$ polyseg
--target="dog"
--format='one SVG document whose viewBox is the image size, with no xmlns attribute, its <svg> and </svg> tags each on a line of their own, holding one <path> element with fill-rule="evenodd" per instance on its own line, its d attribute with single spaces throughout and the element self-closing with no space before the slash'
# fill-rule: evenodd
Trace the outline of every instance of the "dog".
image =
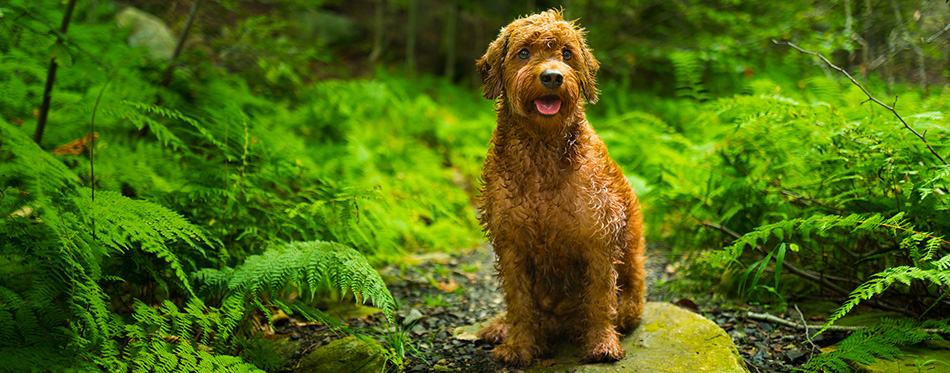
<svg viewBox="0 0 950 373">
<path fill-rule="evenodd" d="M 560 10 L 552 10 L 515 20 L 503 29 L 476 64 L 484 84 L 484 97 L 496 101 L 497 122 L 484 165 L 479 200 L 480 220 L 496 254 L 496 266 L 508 312 L 477 333 L 480 339 L 497 345 L 492 352 L 497 360 L 515 366 L 526 366 L 548 349 L 554 339 L 572 339 L 582 345 L 584 362 L 614 362 L 626 356 L 618 338 L 639 324 L 645 300 L 643 217 L 637 196 L 618 165 L 609 157 L 607 149 L 586 119 L 583 105 L 596 103 L 599 94 L 595 77 L 599 65 L 586 44 L 585 30 L 564 19 Z"/>
</svg>

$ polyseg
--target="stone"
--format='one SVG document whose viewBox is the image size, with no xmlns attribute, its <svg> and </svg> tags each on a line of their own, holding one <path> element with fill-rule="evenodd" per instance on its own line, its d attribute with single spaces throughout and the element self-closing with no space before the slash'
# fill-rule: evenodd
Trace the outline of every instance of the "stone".
<svg viewBox="0 0 950 373">
<path fill-rule="evenodd" d="M 116 22 L 120 27 L 130 29 L 128 42 L 131 47 L 135 48 L 141 46 L 145 48 L 150 58 L 162 60 L 170 60 L 173 54 L 177 41 L 169 27 L 159 18 L 134 7 L 127 7 L 118 13 L 116 17 Z"/>
<path fill-rule="evenodd" d="M 302 358 L 293 372 L 298 373 L 339 372 L 353 372 L 366 373 L 382 371 L 386 363 L 385 359 L 381 353 L 380 346 L 366 342 L 353 336 L 349 336 L 332 342 L 316 349 Z"/>
<path fill-rule="evenodd" d="M 672 304 L 650 302 L 646 305 L 640 326 L 635 330 L 624 337 L 621 342 L 627 353 L 625 358 L 614 363 L 585 364 L 580 361 L 581 350 L 572 343 L 566 342 L 554 346 L 552 356 L 545 356 L 527 368 L 524 372 L 642 372 L 646 373 L 713 372 L 719 373 L 748 372 L 731 338 L 717 325 L 698 314 L 680 308 Z M 471 334 L 475 326 L 468 326 L 456 331 L 458 336 Z M 539 364 L 542 359 L 547 364 Z"/>
</svg>

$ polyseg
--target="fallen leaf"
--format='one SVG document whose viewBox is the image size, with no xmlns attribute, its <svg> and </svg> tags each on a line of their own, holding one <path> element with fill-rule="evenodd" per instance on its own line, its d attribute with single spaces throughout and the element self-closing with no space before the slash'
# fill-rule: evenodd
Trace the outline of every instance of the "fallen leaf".
<svg viewBox="0 0 950 373">
<path fill-rule="evenodd" d="M 450 278 L 447 282 L 442 282 L 438 284 L 438 288 L 443 291 L 447 293 L 449 293 L 453 292 L 459 288 L 459 285 L 454 281 L 455 280 Z"/>
<path fill-rule="evenodd" d="M 686 298 L 681 298 L 673 303 L 683 309 L 691 311 L 698 314 L 700 310 L 697 304 L 693 300 Z"/>
<path fill-rule="evenodd" d="M 99 137 L 99 134 L 94 132 L 86 135 L 85 137 L 73 141 L 67 144 L 55 148 L 52 152 L 53 155 L 79 155 L 85 152 L 88 148 L 90 143 L 95 139 Z"/>
</svg>

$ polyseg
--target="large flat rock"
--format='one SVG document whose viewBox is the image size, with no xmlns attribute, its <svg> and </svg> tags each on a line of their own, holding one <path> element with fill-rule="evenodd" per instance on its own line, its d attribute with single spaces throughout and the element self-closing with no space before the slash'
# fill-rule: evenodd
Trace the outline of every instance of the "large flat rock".
<svg viewBox="0 0 950 373">
<path fill-rule="evenodd" d="M 555 346 L 553 355 L 542 357 L 524 371 L 528 372 L 561 372 L 565 371 L 582 372 L 712 372 L 720 373 L 739 372 L 748 372 L 731 338 L 716 324 L 697 314 L 667 303 L 651 303 L 647 304 L 640 326 L 621 341 L 628 354 L 623 360 L 614 363 L 584 364 L 579 361 L 580 351 L 578 347 L 568 343 L 563 343 Z M 456 336 L 469 336 L 473 327 L 461 327 Z"/>
</svg>

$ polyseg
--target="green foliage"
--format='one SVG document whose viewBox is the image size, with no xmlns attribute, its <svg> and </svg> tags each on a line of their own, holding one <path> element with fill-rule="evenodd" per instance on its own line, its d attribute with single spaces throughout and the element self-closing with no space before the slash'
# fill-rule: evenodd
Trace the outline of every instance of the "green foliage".
<svg viewBox="0 0 950 373">
<path fill-rule="evenodd" d="M 892 359 L 902 357 L 901 346 L 908 346 L 930 340 L 943 340 L 940 336 L 926 329 L 935 329 L 944 333 L 949 329 L 946 321 L 931 321 L 917 322 L 906 319 L 897 320 L 883 319 L 880 325 L 858 331 L 851 334 L 843 340 L 832 350 L 817 356 L 795 371 L 816 372 L 854 372 L 852 362 L 867 365 L 872 363 L 879 359 Z"/>
<path fill-rule="evenodd" d="M 422 81 L 388 77 L 389 82 L 372 81 L 304 83 L 290 75 L 274 75 L 275 82 L 299 84 L 300 105 L 278 101 L 285 93 L 258 98 L 242 77 L 230 75 L 205 62 L 177 71 L 168 90 L 158 84 L 161 64 L 126 46 L 122 35 L 111 22 L 71 26 L 66 52 L 73 54 L 73 65 L 60 68 L 49 125 L 41 145 L 67 144 L 93 130 L 99 134 L 93 157 L 81 146 L 76 154 L 54 156 L 28 138 L 35 121 L 30 119 L 45 79 L 46 49 L 52 42 L 33 30 L 45 30 L 46 19 L 57 19 L 57 7 L 33 8 L 17 0 L 12 21 L 0 28 L 0 112 L 0 284 L 0 336 L 5 337 L 0 361 L 13 368 L 186 371 L 244 370 L 265 362 L 254 355 L 254 318 L 278 309 L 351 332 L 315 307 L 316 303 L 352 292 L 360 303 L 370 299 L 391 319 L 396 303 L 370 264 L 394 259 L 409 250 L 475 246 L 481 235 L 466 187 L 479 166 L 491 125 L 490 102 L 475 108 L 478 95 L 436 80 Z M 466 116 L 447 110 L 427 92 L 449 92 L 437 99 L 460 101 L 485 114 Z M 407 338 L 383 351 L 395 362 L 410 348 Z M 290 288 L 309 297 L 291 300 Z"/>
<path fill-rule="evenodd" d="M 164 301 L 157 309 L 140 302 L 135 302 L 133 316 L 136 322 L 125 326 L 124 332 L 128 342 L 125 348 L 125 355 L 131 357 L 129 369 L 134 372 L 148 372 L 152 371 L 171 372 L 200 372 L 213 371 L 228 372 L 237 370 L 246 371 L 262 371 L 238 357 L 209 352 L 210 348 L 220 352 L 229 351 L 228 346 L 238 325 L 244 317 L 244 310 L 240 308 L 236 302 L 226 303 L 220 308 L 207 307 L 199 298 L 192 298 L 182 311 L 170 301 Z"/>
<path fill-rule="evenodd" d="M 756 96 L 738 96 L 705 104 L 717 114 L 713 120 L 729 131 L 705 132 L 718 140 L 714 148 L 695 153 L 705 166 L 700 173 L 686 161 L 677 165 L 678 157 L 666 166 L 679 182 L 664 190 L 662 197 L 675 206 L 689 206 L 683 216 L 704 228 L 676 236 L 690 238 L 683 244 L 705 247 L 734 240 L 724 232 L 739 232 L 741 237 L 724 249 L 706 253 L 704 261 L 716 269 L 736 265 L 743 267 L 734 285 L 748 298 L 763 290 L 786 298 L 790 289 L 800 289 L 785 282 L 789 264 L 817 278 L 826 273 L 860 283 L 878 279 L 851 296 L 848 306 L 889 289 L 894 294 L 926 294 L 914 308 L 920 311 L 932 308 L 939 314 L 946 312 L 937 301 L 945 270 L 934 265 L 934 260 L 947 254 L 947 242 L 941 238 L 950 227 L 941 217 L 950 206 L 943 194 L 948 183 L 946 165 L 934 165 L 934 156 L 887 111 L 873 106 L 860 106 L 862 93 L 854 86 L 845 86 L 841 94 L 811 105 L 773 94 Z M 930 113 L 946 105 L 946 93 L 922 99 L 912 94 L 902 95 L 905 117 L 919 131 L 927 130 L 929 140 L 939 142 L 946 135 L 945 118 Z M 907 276 L 922 280 L 900 288 L 886 286 Z M 768 268 L 775 280 L 767 285 L 760 280 Z"/>
<path fill-rule="evenodd" d="M 395 302 L 378 273 L 369 264 L 363 256 L 353 249 L 337 243 L 315 241 L 285 244 L 266 251 L 261 255 L 250 256 L 237 268 L 226 267 L 219 270 L 206 268 L 195 273 L 195 277 L 204 283 L 203 292 L 220 296 L 226 304 L 231 300 L 246 301 L 249 308 L 261 305 L 258 300 L 265 296 L 290 315 L 296 309 L 309 318 L 332 324 L 329 317 L 315 309 L 299 308 L 280 300 L 281 295 L 290 287 L 304 297 L 312 299 L 328 290 L 337 290 L 341 298 L 350 292 L 357 296 L 357 302 L 362 303 L 369 300 L 382 309 L 388 319 L 393 320 Z"/>
<path fill-rule="evenodd" d="M 704 66 L 696 54 L 687 52 L 674 52 L 669 55 L 674 67 L 675 85 L 677 97 L 687 97 L 697 101 L 702 101 L 708 98 L 702 83 Z"/>
</svg>

